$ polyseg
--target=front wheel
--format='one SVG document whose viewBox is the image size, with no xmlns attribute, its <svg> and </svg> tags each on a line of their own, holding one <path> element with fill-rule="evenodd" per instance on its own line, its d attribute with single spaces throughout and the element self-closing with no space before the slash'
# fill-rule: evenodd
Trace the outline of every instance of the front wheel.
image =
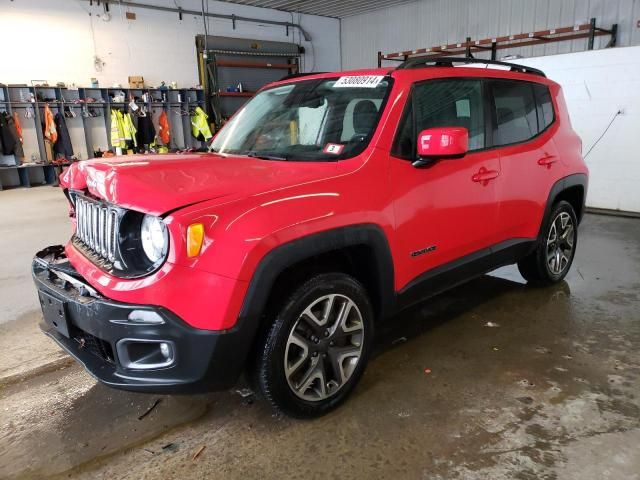
<svg viewBox="0 0 640 480">
<path fill-rule="evenodd" d="M 517 263 L 521 274 L 529 283 L 540 285 L 547 285 L 559 282 L 566 276 L 574 259 L 577 243 L 577 220 L 575 212 L 571 204 L 565 201 L 559 201 L 554 207 L 537 241 L 536 250 Z"/>
<path fill-rule="evenodd" d="M 365 289 L 354 277 L 339 273 L 320 274 L 300 286 L 280 308 L 256 356 L 255 377 L 259 392 L 278 410 L 293 417 L 308 418 L 323 415 L 343 402 L 357 384 L 364 371 L 370 352 L 373 339 L 373 311 Z"/>
</svg>

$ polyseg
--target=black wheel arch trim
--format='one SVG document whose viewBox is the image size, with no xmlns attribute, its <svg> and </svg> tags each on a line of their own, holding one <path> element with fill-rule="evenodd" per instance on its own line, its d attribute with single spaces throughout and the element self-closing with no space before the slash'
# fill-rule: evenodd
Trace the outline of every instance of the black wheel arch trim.
<svg viewBox="0 0 640 480">
<path fill-rule="evenodd" d="M 588 175 L 581 173 L 569 175 L 560 179 L 551 187 L 540 227 L 540 231 L 541 233 L 551 213 L 552 208 L 560 194 L 570 188 L 578 186 L 583 188 L 583 192 L 582 204 L 580 212 L 576 212 L 578 224 L 580 224 L 585 212 L 585 208 L 588 186 Z"/>
<path fill-rule="evenodd" d="M 374 224 L 358 224 L 328 230 L 302 237 L 279 246 L 267 253 L 259 263 L 251 279 L 239 316 L 239 325 L 249 321 L 258 324 L 254 321 L 260 318 L 267 304 L 268 298 L 278 276 L 286 269 L 313 257 L 326 253 L 360 245 L 371 248 L 375 261 L 374 266 L 377 284 L 377 292 L 380 296 L 380 316 L 384 317 L 393 310 L 394 300 L 394 270 L 391 252 L 386 236 L 382 228 Z"/>
<path fill-rule="evenodd" d="M 279 275 L 286 269 L 311 258 L 326 253 L 360 245 L 371 248 L 375 260 L 374 265 L 379 297 L 379 318 L 385 318 L 392 314 L 395 306 L 394 270 L 391 252 L 386 235 L 379 225 L 371 224 L 358 224 L 324 231 L 299 238 L 274 248 L 261 259 L 250 281 L 240 312 L 237 323 L 232 329 L 242 331 L 243 345 L 236 353 L 238 359 L 244 366 L 249 359 L 259 330 L 262 326 L 263 316 L 271 292 Z"/>
</svg>

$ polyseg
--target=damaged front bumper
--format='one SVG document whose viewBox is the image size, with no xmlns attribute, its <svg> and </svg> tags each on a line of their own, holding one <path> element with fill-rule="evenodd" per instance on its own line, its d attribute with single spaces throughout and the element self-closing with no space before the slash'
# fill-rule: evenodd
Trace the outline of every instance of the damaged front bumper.
<svg viewBox="0 0 640 480">
<path fill-rule="evenodd" d="M 43 312 L 43 320 L 40 325 L 41 329 L 87 369 L 96 378 L 109 386 L 129 390 L 164 393 L 208 391 L 229 388 L 236 382 L 244 366 L 241 362 L 234 362 L 235 355 L 248 340 L 241 330 L 219 331 L 200 330 L 189 326 L 177 316 L 163 307 L 147 305 L 138 305 L 114 301 L 104 297 L 81 277 L 67 259 L 62 246 L 54 246 L 37 253 L 32 262 L 32 273 Z"/>
</svg>

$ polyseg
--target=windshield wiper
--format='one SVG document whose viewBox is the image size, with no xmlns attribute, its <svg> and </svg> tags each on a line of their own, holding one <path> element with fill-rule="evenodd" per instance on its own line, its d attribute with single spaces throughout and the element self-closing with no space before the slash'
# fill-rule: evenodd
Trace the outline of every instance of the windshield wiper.
<svg viewBox="0 0 640 480">
<path fill-rule="evenodd" d="M 287 157 L 270 155 L 261 154 L 257 152 L 253 151 L 251 151 L 246 154 L 246 156 L 254 158 L 262 159 L 267 160 L 272 160 L 285 161 L 289 159 Z"/>
</svg>

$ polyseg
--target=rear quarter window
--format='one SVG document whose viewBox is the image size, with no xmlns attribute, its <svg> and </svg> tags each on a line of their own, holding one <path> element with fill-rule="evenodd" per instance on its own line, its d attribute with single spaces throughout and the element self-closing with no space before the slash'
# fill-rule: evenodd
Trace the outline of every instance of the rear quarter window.
<svg viewBox="0 0 640 480">
<path fill-rule="evenodd" d="M 499 146 L 522 142 L 530 139 L 538 134 L 538 116 L 532 83 L 520 81 L 492 81 L 491 86 L 493 96 L 495 119 L 494 138 L 495 146 Z"/>
<path fill-rule="evenodd" d="M 539 131 L 543 131 L 553 123 L 555 116 L 551 95 L 548 87 L 540 84 L 534 84 L 533 86 L 535 98 L 537 106 Z"/>
</svg>

